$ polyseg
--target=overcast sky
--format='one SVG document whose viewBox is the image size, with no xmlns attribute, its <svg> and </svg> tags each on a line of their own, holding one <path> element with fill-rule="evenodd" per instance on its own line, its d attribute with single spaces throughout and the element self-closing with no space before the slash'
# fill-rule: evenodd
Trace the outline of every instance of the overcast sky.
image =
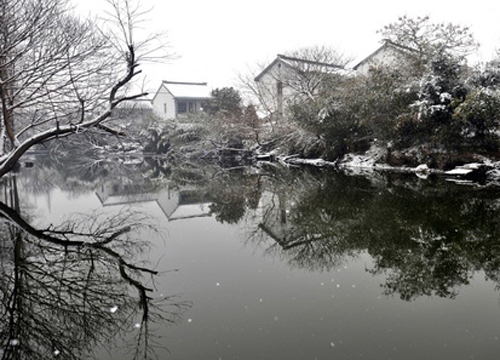
<svg viewBox="0 0 500 360">
<path fill-rule="evenodd" d="M 272 61 L 278 53 L 283 53 L 307 46 L 324 45 L 334 48 L 356 59 L 363 59 L 380 45 L 380 36 L 375 32 L 403 15 L 414 16 L 430 15 L 434 22 L 445 21 L 469 26 L 481 46 L 480 53 L 483 60 L 490 60 L 494 55 L 495 48 L 500 47 L 500 0 L 478 0 L 463 2 L 448 0 L 421 0 L 410 2 L 403 0 L 346 0 L 342 1 L 322 0 L 295 1 L 291 0 L 254 0 L 246 2 L 235 0 L 141 0 L 144 7 L 152 9 L 147 25 L 152 31 L 166 30 L 171 48 L 181 57 L 169 64 L 146 66 L 147 84 L 151 89 L 156 89 L 162 80 L 193 81 L 207 81 L 212 88 L 238 85 L 237 73 L 248 73 L 248 67 Z M 100 9 L 105 0 L 86 0 L 79 5 L 84 11 Z"/>
</svg>

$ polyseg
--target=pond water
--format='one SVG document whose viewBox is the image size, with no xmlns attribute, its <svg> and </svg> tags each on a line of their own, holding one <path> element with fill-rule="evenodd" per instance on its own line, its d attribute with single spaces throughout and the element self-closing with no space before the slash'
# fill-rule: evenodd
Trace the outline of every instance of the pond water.
<svg viewBox="0 0 500 360">
<path fill-rule="evenodd" d="M 347 175 L 328 170 L 287 168 L 267 165 L 227 169 L 189 164 L 175 167 L 159 160 L 114 158 L 103 160 L 38 160 L 33 167 L 3 179 L 2 290 L 3 303 L 2 358 L 143 359 L 150 355 L 165 359 L 495 359 L 500 351 L 500 188 L 476 187 L 395 174 Z M 148 297 L 140 297 L 142 288 Z"/>
</svg>

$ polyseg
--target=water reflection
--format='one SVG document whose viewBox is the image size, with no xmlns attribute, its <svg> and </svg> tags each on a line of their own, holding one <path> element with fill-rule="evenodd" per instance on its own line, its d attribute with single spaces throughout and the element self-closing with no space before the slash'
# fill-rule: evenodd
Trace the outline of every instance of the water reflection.
<svg viewBox="0 0 500 360">
<path fill-rule="evenodd" d="M 174 323 L 188 304 L 167 296 L 152 296 L 154 280 L 158 275 L 157 271 L 139 262 L 137 258 L 149 244 L 140 240 L 146 232 L 156 231 L 149 219 L 140 213 L 127 209 L 112 213 L 88 213 L 69 218 L 61 224 L 38 228 L 32 224 L 36 222 L 22 206 L 16 175 L 2 179 L 3 200 L 0 204 L 0 244 L 1 248 L 0 271 L 1 322 L 0 331 L 0 355 L 2 359 L 80 359 L 88 356 L 98 349 L 119 341 L 122 348 L 128 348 L 133 359 L 147 359 L 158 345 L 155 340 L 155 327 Z M 44 191 L 38 187 L 31 187 L 31 191 Z M 32 177 L 30 182 L 43 184 Z"/>
<path fill-rule="evenodd" d="M 460 286 L 468 283 L 475 272 L 484 271 L 489 279 L 498 281 L 500 254 L 499 190 L 495 189 L 466 188 L 444 183 L 434 184 L 406 178 L 395 178 L 375 184 L 367 179 L 332 174 L 313 176 L 309 173 L 296 172 L 293 183 L 281 180 L 279 175 L 274 176 L 266 188 L 268 199 L 264 201 L 258 225 L 260 232 L 273 239 L 278 252 L 287 258 L 291 265 L 314 270 L 330 270 L 340 265 L 344 259 L 366 252 L 374 259 L 374 267 L 367 270 L 374 274 L 386 274 L 386 280 L 383 286 L 385 295 L 397 294 L 406 301 L 425 295 L 433 295 L 452 298 L 456 296 Z"/>
<path fill-rule="evenodd" d="M 385 274 L 384 295 L 397 295 L 404 300 L 413 300 L 421 296 L 455 297 L 462 285 L 466 285 L 474 274 L 483 270 L 487 278 L 497 283 L 500 278 L 500 190 L 496 188 L 465 187 L 436 180 L 423 180 L 401 175 L 390 175 L 370 178 L 347 176 L 332 172 L 271 167 L 257 171 L 247 168 L 214 171 L 206 181 L 199 181 L 198 189 L 212 199 L 211 212 L 219 222 L 238 223 L 247 228 L 249 242 L 262 244 L 272 242 L 266 251 L 287 261 L 292 268 L 301 268 L 313 271 L 329 271 L 342 265 L 345 261 L 362 253 L 369 253 L 374 260 L 373 268 L 367 269 L 371 274 Z"/>
<path fill-rule="evenodd" d="M 135 340 L 153 340 L 152 323 L 160 327 L 174 320 L 178 309 L 166 306 L 146 290 L 154 287 L 149 278 L 153 276 L 137 255 L 144 244 L 136 241 L 150 238 L 139 234 L 163 224 L 171 235 L 153 256 L 164 257 L 166 264 L 182 270 L 155 285 L 164 292 L 174 289 L 195 304 L 174 332 L 162 332 L 176 359 L 194 359 L 201 352 L 209 358 L 350 358 L 365 356 L 373 359 L 400 358 L 462 358 L 481 355 L 489 345 L 488 355 L 497 352 L 499 336 L 497 329 L 498 304 L 489 284 L 482 283 L 481 276 L 500 287 L 499 205 L 500 191 L 496 188 L 464 187 L 436 180 L 424 180 L 400 175 L 348 176 L 327 170 L 286 168 L 277 166 L 227 168 L 189 163 L 175 166 L 162 159 L 114 158 L 91 160 L 61 160 L 27 169 L 17 178 L 23 195 L 18 199 L 15 191 L 5 192 L 7 209 L 0 213 L 5 228 L 3 244 L 2 287 L 4 322 L 2 334 L 3 357 L 35 358 L 22 347 L 49 357 L 56 351 L 75 358 L 122 331 L 137 336 Z M 81 205 L 94 200 L 104 213 L 87 212 L 87 216 L 60 225 L 35 227 L 37 214 L 25 199 L 45 199 L 49 209 L 59 207 L 53 188 Z M 129 209 L 147 208 L 158 216 L 154 223 Z M 146 302 L 149 331 L 133 329 L 144 317 Z M 116 219 L 102 217 L 126 206 Z M 25 300 L 12 303 L 19 292 Z M 474 290 L 463 287 L 474 280 Z M 15 181 L 5 188 L 15 189 Z M 15 221 L 18 213 L 25 221 Z M 17 243 L 23 251 L 16 253 Z"/>
<path fill-rule="evenodd" d="M 367 252 L 374 260 L 374 265 L 366 270 L 373 274 L 385 274 L 383 292 L 387 295 L 396 295 L 405 300 L 413 300 L 421 296 L 455 297 L 461 286 L 467 284 L 475 273 L 483 270 L 489 280 L 499 281 L 500 248 L 499 188 L 464 187 L 436 180 L 423 180 L 402 175 L 350 176 L 324 170 L 292 169 L 275 166 L 256 168 L 243 167 L 227 169 L 215 166 L 200 166 L 196 164 L 185 164 L 174 166 L 160 159 L 132 159 L 116 161 L 107 159 L 93 162 L 83 178 L 75 175 L 83 165 L 60 166 L 58 186 L 70 186 L 75 192 L 79 187 L 94 188 L 103 205 L 155 201 L 168 220 L 177 220 L 200 216 L 214 216 L 219 223 L 237 224 L 246 229 L 248 246 L 266 245 L 268 254 L 284 259 L 293 268 L 300 268 L 312 271 L 329 271 L 338 267 L 351 258 Z"/>
</svg>

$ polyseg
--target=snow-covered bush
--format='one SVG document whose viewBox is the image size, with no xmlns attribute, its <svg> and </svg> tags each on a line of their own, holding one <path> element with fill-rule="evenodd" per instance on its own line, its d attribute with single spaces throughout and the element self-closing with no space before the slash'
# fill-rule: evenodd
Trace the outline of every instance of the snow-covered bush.
<svg viewBox="0 0 500 360">
<path fill-rule="evenodd" d="M 427 67 L 427 71 L 422 77 L 419 83 L 418 99 L 411 106 L 412 111 L 418 120 L 416 137 L 419 143 L 428 143 L 437 148 L 455 148 L 461 143 L 460 136 L 460 129 L 453 117 L 454 110 L 464 99 L 469 90 L 466 84 L 466 68 L 461 61 L 461 59 L 445 53 L 442 53 L 433 58 Z"/>
</svg>

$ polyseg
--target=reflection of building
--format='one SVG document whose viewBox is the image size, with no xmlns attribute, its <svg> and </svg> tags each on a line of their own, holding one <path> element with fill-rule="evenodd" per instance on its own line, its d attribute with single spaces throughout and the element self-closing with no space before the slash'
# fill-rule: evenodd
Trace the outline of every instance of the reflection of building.
<svg viewBox="0 0 500 360">
<path fill-rule="evenodd" d="M 124 182 L 107 182 L 101 185 L 96 192 L 97 197 L 103 206 L 119 205 L 144 202 L 152 201 L 156 201 L 158 195 L 157 193 L 146 190 L 142 184 L 122 181 Z"/>
<path fill-rule="evenodd" d="M 103 206 L 123 205 L 135 203 L 148 202 L 156 202 L 169 221 L 183 219 L 198 217 L 211 216 L 210 208 L 211 202 L 209 198 L 205 192 L 195 189 L 188 189 L 172 190 L 167 186 L 158 190 L 152 189 L 141 184 L 126 182 L 119 183 L 115 182 L 108 182 L 100 186 L 96 194 Z"/>
<path fill-rule="evenodd" d="M 156 113 L 164 119 L 174 119 L 181 115 L 189 113 L 196 113 L 202 110 L 204 104 L 211 95 L 206 83 L 162 81 L 162 82 L 152 101 L 153 107 Z"/>
<path fill-rule="evenodd" d="M 166 216 L 170 221 L 175 220 L 197 217 L 210 216 L 210 205 L 211 203 L 207 195 L 197 190 L 189 190 L 172 191 L 167 191 L 159 194 L 158 204 Z"/>
</svg>

